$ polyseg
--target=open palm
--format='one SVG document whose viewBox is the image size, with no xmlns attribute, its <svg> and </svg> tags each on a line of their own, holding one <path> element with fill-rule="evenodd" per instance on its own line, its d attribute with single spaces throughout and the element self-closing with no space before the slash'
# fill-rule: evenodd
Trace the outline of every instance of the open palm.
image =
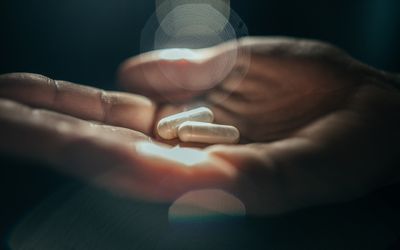
<svg viewBox="0 0 400 250">
<path fill-rule="evenodd" d="M 399 151 L 395 144 L 400 137 L 397 127 L 400 121 L 400 94 L 387 83 L 392 80 L 389 75 L 371 68 L 356 61 L 337 48 L 321 42 L 283 38 L 245 38 L 236 43 L 230 42 L 201 52 L 207 56 L 203 61 L 179 60 L 168 60 L 160 56 L 162 51 L 151 52 L 128 60 L 122 65 L 119 76 L 121 85 L 131 91 L 147 95 L 160 103 L 155 121 L 168 114 L 179 112 L 188 107 L 201 104 L 209 107 L 214 111 L 216 123 L 235 125 L 241 131 L 242 143 L 238 145 L 216 145 L 204 148 L 203 152 L 214 159 L 189 168 L 177 163 L 169 163 L 169 172 L 162 182 L 165 187 L 159 196 L 175 197 L 191 189 L 206 188 L 220 188 L 232 193 L 241 199 L 251 213 L 264 214 L 281 212 L 310 205 L 349 199 L 362 195 L 379 186 L 393 182 L 399 175 L 399 169 L 395 167 L 395 156 Z M 213 87 L 206 90 L 181 87 L 189 81 Z M 142 164 L 165 165 L 161 156 L 156 161 L 144 158 Z M 238 56 L 234 64 L 229 65 L 233 50 Z M 214 69 L 219 65 L 228 65 L 230 71 Z M 207 72 L 213 73 L 210 77 Z"/>
</svg>

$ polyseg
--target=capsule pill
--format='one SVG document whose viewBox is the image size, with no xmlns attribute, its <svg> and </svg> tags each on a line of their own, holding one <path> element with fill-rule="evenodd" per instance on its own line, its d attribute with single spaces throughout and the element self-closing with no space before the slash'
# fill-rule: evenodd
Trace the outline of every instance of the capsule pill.
<svg viewBox="0 0 400 250">
<path fill-rule="evenodd" d="M 195 109 L 183 112 L 173 115 L 164 118 L 160 120 L 157 126 L 157 131 L 160 137 L 164 139 L 173 139 L 177 137 L 177 131 L 179 126 L 183 123 L 187 121 L 213 122 L 214 116 L 211 110 L 205 107 L 201 107 Z"/>
<path fill-rule="evenodd" d="M 237 128 L 227 125 L 221 125 L 209 123 L 192 121 L 186 121 L 179 126 L 178 131 L 178 135 L 180 140 L 184 142 L 195 142 L 211 144 L 233 144 L 239 141 L 240 134 Z"/>
</svg>

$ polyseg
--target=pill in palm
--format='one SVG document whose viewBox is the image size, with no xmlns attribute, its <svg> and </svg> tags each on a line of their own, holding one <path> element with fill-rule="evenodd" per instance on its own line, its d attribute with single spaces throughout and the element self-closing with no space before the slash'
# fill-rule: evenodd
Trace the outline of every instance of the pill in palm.
<svg viewBox="0 0 400 250">
<path fill-rule="evenodd" d="M 186 121 L 179 126 L 178 131 L 178 135 L 180 140 L 184 142 L 195 142 L 211 144 L 230 144 L 237 143 L 239 140 L 240 134 L 237 128 L 227 125 L 222 125 L 203 122 L 190 121 Z"/>
<path fill-rule="evenodd" d="M 158 122 L 157 129 L 158 134 L 164 139 L 172 139 L 177 137 L 177 131 L 179 126 L 183 123 L 187 121 L 213 122 L 214 116 L 211 110 L 205 107 L 201 107 L 195 109 L 183 112 L 166 117 L 162 119 Z"/>
</svg>

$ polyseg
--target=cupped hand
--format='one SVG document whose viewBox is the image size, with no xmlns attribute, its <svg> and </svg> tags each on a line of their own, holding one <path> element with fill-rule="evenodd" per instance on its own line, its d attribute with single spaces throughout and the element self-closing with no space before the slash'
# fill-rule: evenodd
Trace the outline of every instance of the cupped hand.
<svg viewBox="0 0 400 250">
<path fill-rule="evenodd" d="M 152 155 L 154 147 L 160 153 L 160 149 L 170 151 L 165 145 L 155 143 L 150 136 L 152 130 L 157 108 L 156 104 L 143 96 L 119 92 L 107 91 L 64 81 L 54 80 L 40 75 L 25 73 L 13 73 L 0 76 L 0 152 L 28 159 L 32 159 L 47 163 L 58 171 L 75 176 L 121 195 L 156 201 L 171 201 L 183 186 L 186 190 L 191 185 L 193 189 L 206 185 L 220 185 L 223 181 L 231 178 L 232 172 L 226 162 L 216 157 L 209 157 L 199 150 L 183 149 L 186 154 L 197 157 L 196 168 L 188 170 L 187 166 L 192 163 L 184 160 L 180 162 L 170 158 L 160 158 L 156 155 Z"/>
<path fill-rule="evenodd" d="M 182 58 L 178 60 L 165 58 L 162 51 L 151 52 L 129 59 L 122 64 L 119 75 L 121 85 L 131 91 L 147 95 L 159 104 L 155 121 L 168 114 L 179 112 L 189 107 L 200 104 L 210 107 L 215 115 L 215 123 L 235 125 L 241 131 L 242 143 L 238 145 L 216 145 L 204 148 L 200 151 L 213 159 L 208 162 L 186 168 L 181 164 L 168 165 L 174 177 L 163 183 L 176 186 L 167 192 L 169 197 L 173 197 L 195 188 L 221 188 L 235 195 L 245 203 L 248 212 L 258 214 L 279 213 L 307 206 L 346 200 L 361 196 L 381 186 L 396 182 L 399 178 L 398 156 L 399 148 L 396 144 L 400 137 L 400 93 L 389 84 L 395 79 L 389 74 L 364 65 L 333 46 L 317 41 L 283 38 L 245 38 L 235 42 L 231 42 L 197 52 L 203 59 Z M 225 170 L 221 175 L 198 174 L 202 167 L 212 169 L 220 166 Z M 160 165 L 165 159 L 162 155 L 156 160 L 142 156 L 143 164 Z M 200 85 L 210 86 L 210 89 L 181 87 L 190 80 Z M 214 69 L 224 64 L 230 71 Z M 233 54 L 238 56 L 232 65 L 231 59 Z"/>
</svg>

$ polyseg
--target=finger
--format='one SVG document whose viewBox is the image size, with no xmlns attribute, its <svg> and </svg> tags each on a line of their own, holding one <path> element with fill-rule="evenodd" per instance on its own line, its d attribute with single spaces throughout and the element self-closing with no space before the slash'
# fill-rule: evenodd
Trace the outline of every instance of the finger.
<svg viewBox="0 0 400 250">
<path fill-rule="evenodd" d="M 222 54 L 229 52 L 234 51 L 236 56 L 234 63 L 233 69 L 240 72 L 241 76 L 245 75 L 263 79 L 263 78 L 278 79 L 284 73 L 290 73 L 293 67 L 300 61 L 306 63 L 310 50 L 314 49 L 317 51 L 322 46 L 322 43 L 315 42 L 308 40 L 304 40 L 285 37 L 245 37 L 237 40 L 233 48 L 232 46 L 232 42 L 223 43 L 209 49 L 217 52 L 216 55 Z M 317 45 L 320 44 L 319 48 Z"/>
<path fill-rule="evenodd" d="M 144 140 L 148 140 L 148 137 L 141 133 L 127 129 L 95 124 L 82 120 L 50 111 L 33 109 L 24 105 L 8 100 L 0 99 L 0 138 L 0 151 L 4 153 L 30 159 L 35 159 L 47 163 L 58 171 L 83 178 L 87 180 L 91 180 L 106 172 L 113 171 L 125 171 L 121 166 L 128 166 L 132 163 L 129 159 L 129 146 L 135 141 Z"/>
<path fill-rule="evenodd" d="M 274 99 L 279 98 L 289 91 L 278 81 L 265 77 L 262 78 L 250 75 L 243 76 L 236 74 L 231 74 L 220 84 L 220 89 L 228 93 L 231 93 L 242 96 L 242 98 L 251 101 L 271 100 Z"/>
<path fill-rule="evenodd" d="M 27 106 L 5 99 L 0 99 L 0 110 L 1 128 L 0 132 L 2 136 L 1 145 L 2 151 L 10 151 L 33 156 L 37 155 L 46 156 L 51 156 L 54 149 L 64 141 L 77 138 L 82 136 L 115 139 L 119 141 L 123 139 L 127 141 L 134 140 L 148 140 L 148 137 L 139 132 L 124 128 L 116 127 L 105 125 L 97 124 L 66 115 L 61 114 L 50 111 L 37 109 L 33 109 Z"/>
<path fill-rule="evenodd" d="M 234 66 L 237 55 L 237 47 L 235 41 L 220 47 L 199 50 L 179 49 L 168 49 L 149 52 L 126 60 L 121 66 L 118 75 L 121 86 L 128 90 L 153 96 L 165 96 L 172 93 L 190 93 L 197 95 L 208 89 L 216 85 L 227 76 Z"/>
<path fill-rule="evenodd" d="M 308 114 L 295 108 L 289 108 L 291 104 L 284 100 L 281 100 L 271 103 L 267 101 L 249 102 L 237 96 L 219 91 L 213 91 L 208 97 L 210 107 L 214 113 L 215 119 L 217 123 L 228 124 L 238 128 L 241 135 L 241 142 L 265 142 L 283 138 L 294 133 L 317 115 L 313 110 L 308 109 Z M 308 105 L 305 101 L 303 105 Z"/>
<path fill-rule="evenodd" d="M 12 101 L 0 99 L 0 135 L 2 139 L 0 143 L 0 148 L 2 152 L 30 159 L 31 158 L 45 162 L 60 172 L 78 177 L 115 192 L 159 201 L 167 199 L 163 195 L 172 195 L 172 192 L 167 193 L 158 189 L 159 184 L 157 180 L 148 178 L 143 181 L 143 176 L 158 176 L 150 171 L 156 171 L 144 165 L 137 164 L 135 160 L 133 142 L 138 141 L 149 140 L 146 136 L 138 132 L 122 128 L 93 124 L 89 122 L 50 111 L 33 109 Z"/>
<path fill-rule="evenodd" d="M 148 141 L 148 137 L 138 132 L 122 128 L 96 124 L 50 111 L 33 109 L 29 107 L 9 100 L 0 99 L 0 135 L 2 139 L 0 143 L 0 151 L 24 157 L 33 158 L 49 163 L 59 171 L 80 177 L 112 190 L 133 196 L 159 201 L 170 201 L 184 193 L 194 189 L 210 187 L 228 188 L 235 175 L 229 164 L 221 160 L 215 160 L 198 150 L 194 153 L 190 151 L 180 148 L 171 155 L 169 151 L 161 150 L 156 150 L 152 148 L 138 150 L 133 146 L 139 141 Z"/>
<path fill-rule="evenodd" d="M 284 62 L 290 62 L 286 60 L 291 53 L 290 53 L 293 49 L 295 41 L 291 39 L 270 37 L 266 38 L 248 37 L 250 38 L 243 38 L 239 40 L 239 50 L 243 51 L 241 54 L 246 56 L 242 56 L 237 62 L 236 66 L 246 71 L 247 75 L 263 78 L 267 76 L 275 75 L 274 72 L 281 70 Z"/>
<path fill-rule="evenodd" d="M 184 88 L 184 82 L 191 82 L 188 73 L 188 68 L 196 67 L 193 62 L 186 61 L 182 62 L 173 60 L 169 61 L 162 60 L 159 56 L 157 52 L 150 52 L 150 53 L 131 58 L 124 62 L 121 66 L 118 73 L 119 83 L 123 88 L 129 91 L 160 99 L 167 98 L 175 99 L 185 98 L 183 99 L 189 98 L 194 95 L 192 92 Z"/>
<path fill-rule="evenodd" d="M 15 73 L 0 76 L 0 97 L 14 100 L 32 106 L 56 111 L 88 120 L 93 120 L 112 125 L 125 127 L 148 133 L 151 129 L 156 107 L 149 99 L 136 95 L 117 92 L 109 92 L 94 88 L 75 84 L 67 82 L 53 80 L 43 76 L 33 74 L 21 73 Z"/>
<path fill-rule="evenodd" d="M 267 122 L 271 124 L 278 122 L 286 121 L 285 117 L 290 119 L 297 118 L 299 116 L 306 115 L 304 111 L 312 112 L 316 101 L 323 100 L 325 95 L 316 93 L 308 94 L 288 93 L 287 96 L 280 98 L 274 97 L 262 99 L 255 101 L 250 101 L 240 94 L 234 93 L 230 93 L 216 89 L 208 94 L 206 98 L 210 103 L 221 106 L 222 107 L 236 116 L 243 117 L 241 118 L 256 121 L 253 119 L 257 118 L 256 122 L 261 124 Z M 295 103 L 299 103 L 299 105 L 293 105 Z"/>
<path fill-rule="evenodd" d="M 259 101 L 251 101 L 246 98 L 240 94 L 235 93 L 231 93 L 215 89 L 209 93 L 206 97 L 207 101 L 213 104 L 222 106 L 224 108 L 228 111 L 238 116 L 245 118 L 252 118 L 256 115 L 259 115 L 265 112 L 266 113 L 272 109 L 275 104 L 273 103 L 269 105 L 269 99 L 262 99 Z"/>
<path fill-rule="evenodd" d="M 178 49 L 167 49 L 148 52 L 128 59 L 121 64 L 118 75 L 119 83 L 124 89 L 160 99 L 165 99 L 171 101 L 177 100 L 181 97 L 186 98 L 199 94 L 204 90 L 211 88 L 225 78 L 234 67 L 238 56 L 238 50 L 236 42 L 230 42 L 214 47 L 200 50 Z M 244 59 L 240 65 L 244 64 Z M 171 98 L 172 95 L 177 96 Z"/>
<path fill-rule="evenodd" d="M 306 73 L 304 64 L 312 63 L 313 59 L 320 57 L 331 47 L 320 42 L 279 37 L 270 38 L 243 38 L 236 41 L 224 43 L 210 48 L 198 50 L 180 49 L 172 49 L 153 51 L 128 59 L 121 65 L 118 76 L 120 85 L 130 91 L 140 93 L 154 97 L 168 97 L 168 94 L 184 93 L 187 98 L 192 94 L 197 95 L 203 90 L 209 89 L 218 84 L 233 70 L 238 70 L 245 74 L 259 78 L 280 79 L 284 76 L 291 76 L 295 71 L 300 77 Z M 286 86 L 290 86 L 290 82 L 280 82 Z M 308 84 L 307 80 L 304 84 Z"/>
</svg>

